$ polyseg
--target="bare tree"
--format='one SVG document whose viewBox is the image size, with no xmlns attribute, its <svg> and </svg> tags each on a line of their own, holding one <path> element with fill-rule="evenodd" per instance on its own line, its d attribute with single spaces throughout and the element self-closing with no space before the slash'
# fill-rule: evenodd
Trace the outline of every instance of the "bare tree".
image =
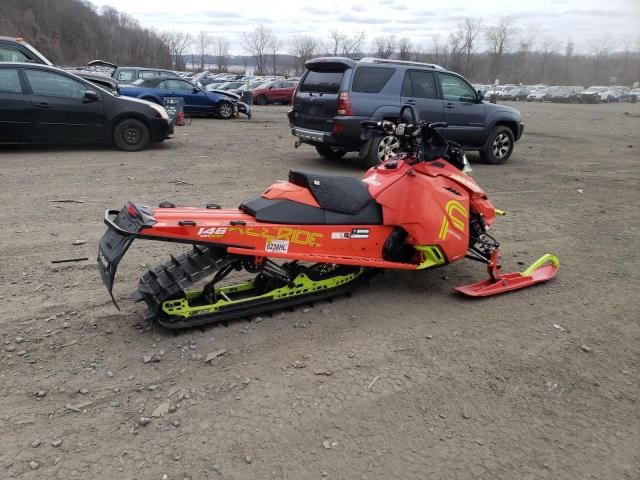
<svg viewBox="0 0 640 480">
<path fill-rule="evenodd" d="M 162 33 L 165 42 L 169 48 L 171 55 L 173 68 L 177 70 L 181 70 L 185 68 L 185 62 L 183 56 L 185 49 L 192 41 L 189 33 L 177 31 L 170 31 Z"/>
<path fill-rule="evenodd" d="M 534 49 L 535 44 L 541 27 L 532 24 L 527 26 L 525 30 L 521 35 L 518 42 L 518 50 L 516 56 L 516 67 L 515 71 L 516 75 L 516 80 L 519 84 L 526 80 L 525 79 L 529 77 L 527 72 L 531 53 Z"/>
<path fill-rule="evenodd" d="M 204 70 L 205 66 L 205 58 L 209 52 L 212 42 L 211 36 L 204 31 L 200 31 L 197 35 L 194 41 L 195 46 L 200 57 L 200 70 Z"/>
<path fill-rule="evenodd" d="M 329 44 L 330 48 L 330 52 L 333 56 L 337 56 L 341 51 L 343 45 L 347 39 L 347 35 L 340 31 L 336 29 L 330 31 Z"/>
<path fill-rule="evenodd" d="M 250 32 L 244 32 L 242 35 L 243 48 L 252 56 L 253 56 L 256 62 L 257 75 L 264 75 L 266 72 L 266 62 L 269 49 L 273 41 L 273 34 L 271 30 L 263 25 L 260 25 Z"/>
<path fill-rule="evenodd" d="M 410 60 L 411 56 L 412 44 L 408 38 L 404 37 L 399 39 L 398 44 L 398 55 L 400 60 L 406 61 Z"/>
<path fill-rule="evenodd" d="M 448 38 L 449 48 L 448 68 L 455 71 L 460 71 L 462 67 L 462 61 L 465 49 L 465 34 L 462 28 L 459 26 L 457 30 L 451 33 Z"/>
<path fill-rule="evenodd" d="M 225 71 L 228 65 L 229 59 L 229 41 L 226 37 L 217 36 L 213 38 L 214 51 L 217 67 L 217 71 L 220 72 Z"/>
<path fill-rule="evenodd" d="M 352 36 L 338 30 L 333 30 L 330 32 L 329 43 L 330 53 L 335 56 L 355 57 L 360 51 L 362 45 L 367 35 L 363 32 L 357 32 Z"/>
<path fill-rule="evenodd" d="M 465 62 L 464 75 L 471 76 L 473 72 L 472 63 L 472 58 L 477 46 L 477 41 L 482 29 L 482 22 L 480 18 L 467 17 L 463 23 L 458 26 L 463 32 L 463 37 L 464 39 L 463 46 L 465 53 Z"/>
<path fill-rule="evenodd" d="M 539 74 L 538 79 L 539 83 L 543 79 L 545 75 L 545 71 L 550 61 L 557 53 L 559 46 L 557 40 L 549 36 L 547 36 L 542 39 L 540 54 L 541 56 L 541 64 L 538 70 Z"/>
<path fill-rule="evenodd" d="M 485 36 L 488 43 L 490 58 L 490 80 L 492 81 L 498 77 L 501 68 L 504 55 L 508 51 L 517 32 L 517 28 L 514 26 L 512 17 L 503 17 L 498 24 L 488 27 L 485 32 Z"/>
<path fill-rule="evenodd" d="M 602 72 L 606 69 L 609 57 L 616 45 L 616 40 L 608 34 L 604 36 L 593 40 L 591 43 L 590 47 L 593 58 L 593 74 L 597 82 L 605 80 L 605 76 Z"/>
<path fill-rule="evenodd" d="M 366 33 L 362 31 L 354 33 L 350 38 L 348 35 L 343 43 L 341 52 L 343 56 L 351 58 L 355 57 L 359 54 L 361 47 L 363 43 L 366 38 Z"/>
<path fill-rule="evenodd" d="M 273 34 L 271 40 L 269 43 L 269 48 L 272 58 L 272 71 L 273 75 L 276 75 L 277 69 L 276 63 L 277 55 L 280 50 L 282 46 L 282 41 Z"/>
<path fill-rule="evenodd" d="M 572 77 L 570 69 L 571 67 L 571 62 L 573 55 L 575 47 L 574 42 L 568 39 L 565 47 L 564 64 L 564 71 L 563 80 L 567 83 L 572 83 Z"/>
<path fill-rule="evenodd" d="M 396 46 L 396 40 L 394 35 L 389 35 L 387 36 L 379 36 L 374 39 L 374 45 L 376 49 L 376 56 L 379 58 L 389 59 L 392 56 L 395 50 Z"/>
<path fill-rule="evenodd" d="M 306 61 L 316 56 L 320 46 L 320 42 L 314 37 L 303 35 L 293 35 L 289 42 L 289 53 L 296 58 L 295 69 L 295 74 L 300 75 L 304 70 Z"/>
</svg>

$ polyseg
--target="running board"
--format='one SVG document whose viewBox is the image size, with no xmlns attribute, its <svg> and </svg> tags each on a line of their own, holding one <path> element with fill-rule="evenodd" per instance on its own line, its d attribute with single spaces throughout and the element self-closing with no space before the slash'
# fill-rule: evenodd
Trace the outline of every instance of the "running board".
<svg viewBox="0 0 640 480">
<path fill-rule="evenodd" d="M 208 313 L 207 310 L 214 305 L 198 307 L 190 307 L 188 303 L 189 298 L 197 298 L 199 292 L 187 292 L 187 298 L 165 301 L 162 306 L 163 313 L 157 316 L 158 324 L 166 328 L 176 330 L 250 317 L 278 310 L 293 308 L 300 305 L 304 305 L 342 295 L 347 295 L 362 284 L 367 282 L 379 271 L 373 270 L 364 270 L 356 275 L 354 279 L 334 287 L 323 289 L 319 289 L 311 293 L 303 294 L 295 294 L 291 296 L 281 295 L 274 299 L 271 292 L 235 302 L 227 300 L 227 305 L 214 313 Z M 190 317 L 184 317 L 176 312 L 199 310 L 205 313 Z M 232 293 L 237 286 L 216 289 L 217 293 L 221 290 Z M 289 287 L 282 287 L 283 290 Z"/>
</svg>

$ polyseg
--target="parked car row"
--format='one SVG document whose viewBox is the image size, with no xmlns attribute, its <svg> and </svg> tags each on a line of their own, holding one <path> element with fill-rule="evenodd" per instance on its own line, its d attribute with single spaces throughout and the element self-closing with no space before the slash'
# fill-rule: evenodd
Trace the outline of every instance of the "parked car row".
<svg viewBox="0 0 640 480">
<path fill-rule="evenodd" d="M 0 37 L 0 125 L 0 143 L 110 143 L 123 150 L 132 151 L 145 149 L 153 142 L 160 142 L 173 136 L 175 125 L 163 105 L 167 98 L 181 97 L 183 112 L 229 119 L 239 112 L 251 117 L 251 107 L 240 101 L 238 96 L 230 93 L 208 92 L 172 71 L 154 68 L 124 67 L 100 60 L 91 62 L 89 67 L 70 69 L 57 68 L 43 55 L 21 38 Z"/>
<path fill-rule="evenodd" d="M 252 93 L 252 102 L 259 105 L 265 105 L 269 103 L 290 103 L 293 94 L 298 83 L 298 78 L 287 78 L 274 76 L 246 77 L 229 81 L 218 81 L 218 79 L 227 77 L 210 74 L 207 72 L 203 72 L 194 76 L 200 86 L 204 86 L 207 91 L 216 92 L 228 92 L 241 96 L 246 90 Z"/>
<path fill-rule="evenodd" d="M 484 98 L 491 101 L 494 97 L 498 100 L 510 100 L 515 101 L 526 100 L 530 102 L 557 102 L 598 103 L 617 102 L 636 101 L 640 95 L 640 89 L 633 89 L 623 86 L 592 86 L 586 89 L 582 86 L 511 85 L 489 85 L 473 84 L 476 90 L 484 92 Z"/>
</svg>

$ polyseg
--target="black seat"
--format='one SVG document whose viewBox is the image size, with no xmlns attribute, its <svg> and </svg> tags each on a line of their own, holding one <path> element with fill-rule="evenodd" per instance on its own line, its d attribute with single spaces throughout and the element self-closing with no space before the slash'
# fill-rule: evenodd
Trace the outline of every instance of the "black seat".
<svg viewBox="0 0 640 480">
<path fill-rule="evenodd" d="M 312 172 L 304 172 L 293 170 L 289 171 L 289 182 L 309 189 L 321 208 L 341 213 L 350 214 L 355 214 L 362 210 L 369 202 L 373 201 L 366 184 L 360 180 L 352 177 L 328 175 Z"/>
<path fill-rule="evenodd" d="M 240 209 L 253 216 L 260 222 L 288 224 L 327 225 L 374 225 L 383 223 L 381 207 L 371 196 L 365 183 L 353 177 L 335 176 L 306 172 L 290 171 L 289 178 L 290 182 L 309 189 L 320 206 L 320 208 L 285 199 L 268 199 L 257 196 L 240 205 Z"/>
</svg>

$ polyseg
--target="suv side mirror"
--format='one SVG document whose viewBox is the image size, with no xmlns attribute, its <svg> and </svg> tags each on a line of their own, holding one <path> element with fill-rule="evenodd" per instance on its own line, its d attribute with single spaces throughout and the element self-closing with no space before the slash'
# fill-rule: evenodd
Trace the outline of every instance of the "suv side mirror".
<svg viewBox="0 0 640 480">
<path fill-rule="evenodd" d="M 192 91 L 193 94 L 194 92 L 194 94 L 199 92 L 200 90 L 199 88 L 195 87 L 194 87 Z"/>
<path fill-rule="evenodd" d="M 479 103 L 483 100 L 485 95 L 484 91 L 478 89 L 476 97 L 476 101 Z"/>
<path fill-rule="evenodd" d="M 88 90 L 83 93 L 83 101 L 88 102 L 98 101 L 100 98 L 98 94 L 94 91 Z"/>
</svg>

